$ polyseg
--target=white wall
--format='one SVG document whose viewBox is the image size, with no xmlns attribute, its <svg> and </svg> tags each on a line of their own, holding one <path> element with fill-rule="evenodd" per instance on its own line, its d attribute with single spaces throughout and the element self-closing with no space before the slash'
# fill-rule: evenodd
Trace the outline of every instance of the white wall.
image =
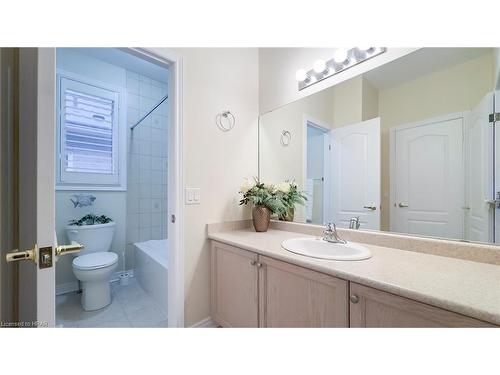
<svg viewBox="0 0 500 375">
<path fill-rule="evenodd" d="M 201 187 L 201 205 L 185 206 L 185 324 L 188 326 L 210 316 L 210 251 L 206 233 L 206 223 L 250 218 L 250 210 L 238 205 L 239 196 L 238 192 L 243 177 L 257 175 L 258 93 L 258 50 L 253 48 L 244 49 L 188 48 L 176 50 L 184 57 L 183 115 L 184 119 L 184 175 L 186 187 Z M 215 122 L 215 115 L 225 109 L 229 109 L 236 116 L 236 125 L 230 132 L 223 132 L 218 129 Z"/>
<path fill-rule="evenodd" d="M 310 69 L 316 59 L 330 60 L 336 48 L 259 48 L 259 112 L 262 114 L 294 101 L 361 74 L 416 50 L 416 48 L 390 48 L 383 54 L 309 87 L 299 92 L 294 73 L 300 68 Z"/>
<path fill-rule="evenodd" d="M 168 145 L 168 118 L 169 98 L 162 104 L 149 116 L 140 123 L 132 132 L 129 128 L 135 123 L 167 94 L 168 87 L 166 82 L 155 80 L 143 75 L 127 70 L 127 106 L 128 150 L 127 161 L 128 167 L 127 180 L 126 253 L 126 260 L 125 269 L 129 270 L 135 268 L 135 250 L 134 243 L 155 239 L 167 239 L 168 213 L 167 201 Z M 168 70 L 164 69 L 163 81 L 168 77 Z"/>
</svg>

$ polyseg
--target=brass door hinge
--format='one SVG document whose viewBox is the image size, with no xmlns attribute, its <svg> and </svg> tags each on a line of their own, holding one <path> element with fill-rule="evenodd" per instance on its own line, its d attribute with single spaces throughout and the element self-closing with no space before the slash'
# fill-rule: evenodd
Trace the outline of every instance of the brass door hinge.
<svg viewBox="0 0 500 375">
<path fill-rule="evenodd" d="M 500 121 L 500 112 L 495 112 L 497 113 L 493 113 L 489 115 L 489 123 L 493 123 L 499 121 Z"/>
</svg>

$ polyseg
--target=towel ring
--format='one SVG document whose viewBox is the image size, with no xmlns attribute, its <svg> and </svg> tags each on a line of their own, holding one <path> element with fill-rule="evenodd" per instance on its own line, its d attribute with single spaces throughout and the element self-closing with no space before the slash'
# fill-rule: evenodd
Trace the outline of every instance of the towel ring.
<svg viewBox="0 0 500 375">
<path fill-rule="evenodd" d="M 287 147 L 291 142 L 292 137 L 291 134 L 288 130 L 284 130 L 281 132 L 280 143 L 283 145 L 281 146 Z"/>
<path fill-rule="evenodd" d="M 216 120 L 218 128 L 221 130 L 225 132 L 230 131 L 235 125 L 235 116 L 228 110 L 224 110 L 216 116 Z"/>
</svg>

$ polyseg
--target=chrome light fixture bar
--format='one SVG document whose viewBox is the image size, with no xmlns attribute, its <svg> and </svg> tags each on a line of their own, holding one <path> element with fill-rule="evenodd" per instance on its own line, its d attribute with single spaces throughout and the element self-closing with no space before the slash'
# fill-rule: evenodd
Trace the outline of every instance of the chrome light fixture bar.
<svg viewBox="0 0 500 375">
<path fill-rule="evenodd" d="M 299 91 L 304 89 L 314 84 L 330 77 L 348 69 L 372 58 L 386 52 L 387 48 L 383 47 L 356 47 L 351 49 L 339 48 L 335 50 L 333 58 L 327 61 L 321 60 L 314 62 L 313 68 L 307 71 L 303 69 L 297 70 L 295 79 L 298 81 L 298 87 Z"/>
</svg>

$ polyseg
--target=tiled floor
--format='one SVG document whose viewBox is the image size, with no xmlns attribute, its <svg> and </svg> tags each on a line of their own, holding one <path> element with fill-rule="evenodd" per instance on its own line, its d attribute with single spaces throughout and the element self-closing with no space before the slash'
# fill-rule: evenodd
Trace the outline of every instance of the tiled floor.
<svg viewBox="0 0 500 375">
<path fill-rule="evenodd" d="M 118 284 L 112 284 L 112 303 L 106 307 L 100 310 L 88 312 L 83 310 L 80 303 L 80 294 L 73 293 L 57 296 L 56 301 L 56 325 L 60 327 L 77 327 L 84 328 L 97 327 L 101 328 L 112 327 L 167 327 L 167 316 L 150 296 L 136 283 L 135 279 L 131 279 L 129 285 L 125 286 L 121 286 Z"/>
</svg>

